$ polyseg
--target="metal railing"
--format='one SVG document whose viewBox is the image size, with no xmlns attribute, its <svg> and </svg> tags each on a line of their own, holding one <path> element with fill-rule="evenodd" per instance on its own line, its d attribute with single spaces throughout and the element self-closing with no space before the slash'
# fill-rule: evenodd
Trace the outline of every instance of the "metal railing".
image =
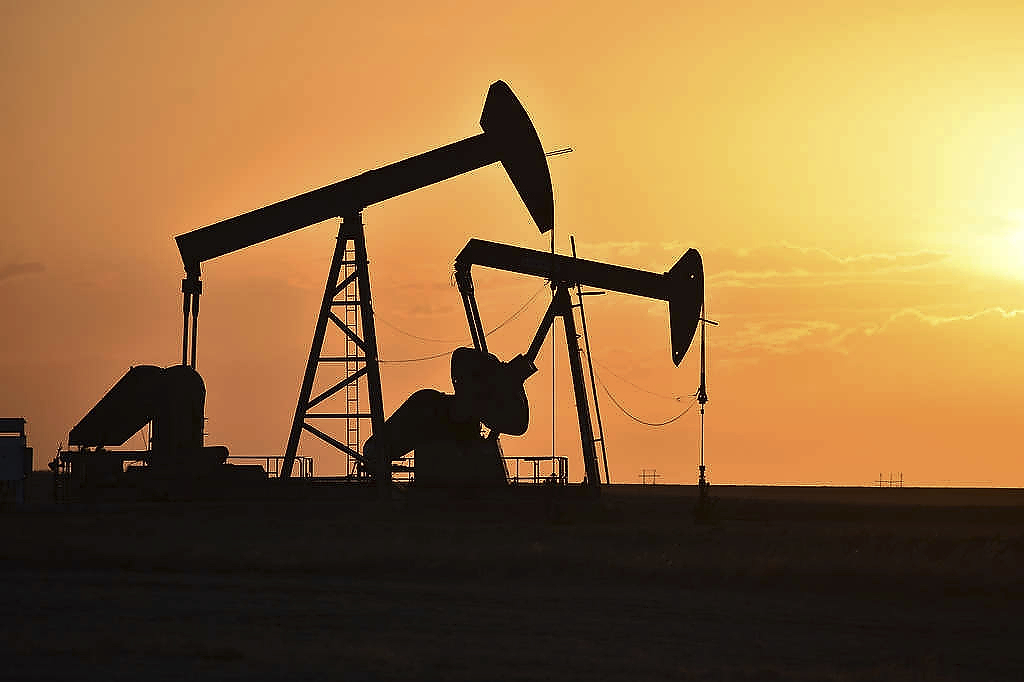
<svg viewBox="0 0 1024 682">
<path fill-rule="evenodd" d="M 568 458 L 564 456 L 539 456 L 535 457 L 503 457 L 508 473 L 508 481 L 512 484 L 530 484 L 537 485 L 544 484 L 567 485 L 568 481 Z"/>
<path fill-rule="evenodd" d="M 230 455 L 226 461 L 239 463 L 244 462 L 253 462 L 262 463 L 268 477 L 273 478 L 279 478 L 284 456 L 244 456 Z M 313 478 L 313 458 L 306 456 L 295 456 L 292 476 L 298 478 Z"/>
</svg>

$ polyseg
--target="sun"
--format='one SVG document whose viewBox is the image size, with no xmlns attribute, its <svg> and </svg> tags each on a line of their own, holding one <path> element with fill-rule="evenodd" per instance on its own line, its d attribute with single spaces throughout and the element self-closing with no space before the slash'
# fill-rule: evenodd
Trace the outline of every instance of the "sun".
<svg viewBox="0 0 1024 682">
<path fill-rule="evenodd" d="M 972 235 L 968 237 L 964 246 L 969 257 L 977 268 L 989 274 L 1010 278 L 1024 280 L 1024 211 L 1019 211 L 1006 218 L 1005 228 L 992 232 Z"/>
</svg>

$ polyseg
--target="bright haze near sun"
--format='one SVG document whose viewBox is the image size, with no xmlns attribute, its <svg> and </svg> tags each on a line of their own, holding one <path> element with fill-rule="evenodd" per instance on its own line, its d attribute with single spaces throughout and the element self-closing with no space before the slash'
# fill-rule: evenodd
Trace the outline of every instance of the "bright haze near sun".
<svg viewBox="0 0 1024 682">
<path fill-rule="evenodd" d="M 824 7 L 819 3 L 509 3 L 502 8 L 456 3 L 40 3 L 7 3 L 0 9 L 4 212 L 0 289 L 5 326 L 0 338 L 0 416 L 26 416 L 39 468 L 68 431 L 131 364 L 174 364 L 180 351 L 180 262 L 173 236 L 476 133 L 484 93 L 493 80 L 506 80 L 525 104 L 547 150 L 572 145 L 574 153 L 549 159 L 555 192 L 557 248 L 564 253 L 573 234 L 581 256 L 663 272 L 690 246 L 701 250 L 706 268 L 709 316 L 722 323 L 709 331 L 707 446 L 712 482 L 866 484 L 883 472 L 903 472 L 907 483 L 1024 486 L 1017 425 L 1024 389 L 1024 172 L 1024 9 L 931 5 Z M 207 383 L 208 440 L 241 455 L 280 454 L 285 444 L 337 228 L 324 223 L 205 264 L 198 365 Z M 547 250 L 501 167 L 493 166 L 369 208 L 364 214 L 375 299 L 381 357 L 399 359 L 433 355 L 449 347 L 398 333 L 469 340 L 450 264 L 471 236 Z M 685 409 L 699 383 L 696 347 L 676 369 L 669 353 L 667 306 L 625 295 L 589 299 L 588 319 L 598 372 L 619 403 L 647 421 L 662 421 Z M 694 413 L 660 430 L 635 424 L 600 391 L 613 481 L 635 482 L 641 468 L 656 468 L 666 482 L 696 479 L 698 420 Z M 506 454 L 547 454 L 551 448 L 551 358 L 547 344 L 528 383 L 534 421 L 527 436 L 503 440 Z M 485 328 L 507 318 L 543 283 L 509 274 L 480 272 L 476 289 Z M 447 359 L 384 367 L 382 379 L 387 413 L 420 386 L 450 390 Z M 579 439 L 563 346 L 556 361 L 556 447 L 580 477 Z M 489 341 L 504 359 L 526 348 L 544 308 L 543 294 Z M 324 455 L 317 472 L 336 473 L 341 464 Z"/>
</svg>

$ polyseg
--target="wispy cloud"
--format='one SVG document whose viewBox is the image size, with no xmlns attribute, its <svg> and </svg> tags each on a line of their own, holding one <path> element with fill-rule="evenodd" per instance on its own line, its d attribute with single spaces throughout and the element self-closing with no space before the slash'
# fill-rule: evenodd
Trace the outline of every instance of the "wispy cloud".
<svg viewBox="0 0 1024 682">
<path fill-rule="evenodd" d="M 716 332 L 715 346 L 726 355 L 767 353 L 774 354 L 792 354 L 810 351 L 830 351 L 846 355 L 856 350 L 858 338 L 883 336 L 899 321 L 917 326 L 913 334 L 928 334 L 927 329 L 958 323 L 987 321 L 993 323 L 1018 318 L 1024 321 L 1024 310 L 994 307 L 974 312 L 956 315 L 940 315 L 928 313 L 915 308 L 907 308 L 891 313 L 883 321 L 869 324 L 846 325 L 826 320 L 767 320 L 746 322 L 731 330 L 727 325 Z M 928 336 L 921 336 L 922 342 L 926 342 Z"/>
<path fill-rule="evenodd" d="M 908 252 L 859 254 L 851 256 L 838 256 L 825 249 L 817 247 L 803 247 L 784 242 L 780 242 L 781 247 L 805 255 L 823 258 L 828 261 L 844 265 L 868 263 L 899 264 L 904 264 L 908 261 L 920 261 L 922 265 L 926 265 L 945 260 L 950 256 L 946 253 L 930 250 L 919 250 Z"/>
<path fill-rule="evenodd" d="M 901 319 L 908 318 L 916 320 L 933 327 L 953 323 L 971 321 L 984 318 L 997 319 L 1012 319 L 1020 316 L 1024 317 L 1024 310 L 1017 309 L 1007 310 L 1001 307 L 992 307 L 977 312 L 959 315 L 945 316 L 929 314 L 915 308 L 906 308 L 892 314 L 880 326 L 864 328 L 864 332 L 869 335 L 885 332 L 891 324 Z"/>
<path fill-rule="evenodd" d="M 726 356 L 737 358 L 771 354 L 797 354 L 805 352 L 830 352 L 853 355 L 866 337 L 882 335 L 900 321 L 899 334 L 909 333 L 927 340 L 936 328 L 958 322 L 985 321 L 993 326 L 1016 318 L 1024 320 L 1024 311 L 1012 306 L 1015 294 L 992 288 L 972 274 L 968 291 L 964 286 L 950 288 L 950 283 L 965 281 L 951 253 L 933 250 L 838 253 L 823 248 L 783 242 L 744 249 L 703 249 L 709 292 L 720 292 L 717 300 L 720 307 L 712 314 L 724 315 L 728 323 L 715 330 L 715 345 Z M 682 254 L 688 245 L 681 242 L 653 242 L 625 241 L 596 244 L 597 257 L 614 261 L 614 255 L 637 254 L 664 267 L 664 253 Z M 664 316 L 664 305 L 651 305 L 647 313 Z M 761 289 L 791 289 L 787 292 L 761 294 Z M 829 292 L 816 293 L 813 289 L 831 287 Z"/>
<path fill-rule="evenodd" d="M 765 352 L 777 354 L 784 354 L 798 352 L 812 348 L 829 347 L 835 343 L 835 339 L 844 336 L 847 332 L 837 323 L 820 320 L 790 320 L 775 322 L 750 322 L 742 324 L 739 329 L 721 334 L 715 342 L 716 346 L 726 352 Z"/>
<path fill-rule="evenodd" d="M 738 249 L 715 248 L 702 250 L 708 283 L 718 288 L 768 288 L 822 286 L 841 286 L 866 281 L 900 278 L 901 283 L 915 284 L 916 273 L 949 264 L 952 257 L 949 253 L 926 249 L 902 252 L 880 252 L 839 255 L 824 248 L 781 243 Z M 667 252 L 678 256 L 685 252 L 692 244 L 679 241 L 653 242 L 635 241 L 610 241 L 588 245 L 589 257 L 614 260 L 617 256 L 635 261 L 637 255 L 648 256 L 652 269 L 659 270 L 669 265 L 660 254 Z"/>
<path fill-rule="evenodd" d="M 783 243 L 773 246 L 765 246 L 751 249 L 711 251 L 704 259 L 708 270 L 707 281 L 717 287 L 734 287 L 757 288 L 848 285 L 927 270 L 948 263 L 951 254 L 928 250 L 891 253 L 869 253 L 841 256 L 819 247 L 805 247 Z"/>
</svg>

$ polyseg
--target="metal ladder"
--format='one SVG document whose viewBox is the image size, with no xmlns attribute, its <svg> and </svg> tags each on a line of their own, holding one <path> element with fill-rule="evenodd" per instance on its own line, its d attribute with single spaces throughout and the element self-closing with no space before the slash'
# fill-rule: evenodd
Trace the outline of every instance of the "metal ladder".
<svg viewBox="0 0 1024 682">
<path fill-rule="evenodd" d="M 357 334 L 361 335 L 359 310 L 357 304 L 359 292 L 357 283 L 345 289 L 343 312 L 345 324 Z M 346 417 L 345 444 L 354 451 L 361 454 L 360 418 Z M 360 414 L 360 381 L 353 381 L 345 386 L 345 413 L 349 415 Z M 343 271 L 344 279 L 354 278 L 357 262 L 354 242 L 346 241 L 343 247 Z M 350 456 L 347 456 L 346 476 L 360 478 L 367 475 L 358 461 Z M 351 337 L 345 335 L 345 357 L 357 357 L 360 349 Z M 346 373 L 346 378 L 354 372 L 350 364 Z"/>
<path fill-rule="evenodd" d="M 576 286 L 577 303 L 571 306 L 579 309 L 582 334 L 587 361 L 587 365 L 589 373 L 597 426 L 597 435 L 592 442 L 596 444 L 600 444 L 605 473 L 605 483 L 610 485 L 610 478 L 606 448 L 598 396 L 596 388 L 596 379 L 591 355 L 591 351 L 583 301 L 585 295 L 603 294 L 604 292 L 584 292 L 578 282 Z M 570 235 L 570 241 L 573 259 L 577 257 L 574 237 Z"/>
</svg>

